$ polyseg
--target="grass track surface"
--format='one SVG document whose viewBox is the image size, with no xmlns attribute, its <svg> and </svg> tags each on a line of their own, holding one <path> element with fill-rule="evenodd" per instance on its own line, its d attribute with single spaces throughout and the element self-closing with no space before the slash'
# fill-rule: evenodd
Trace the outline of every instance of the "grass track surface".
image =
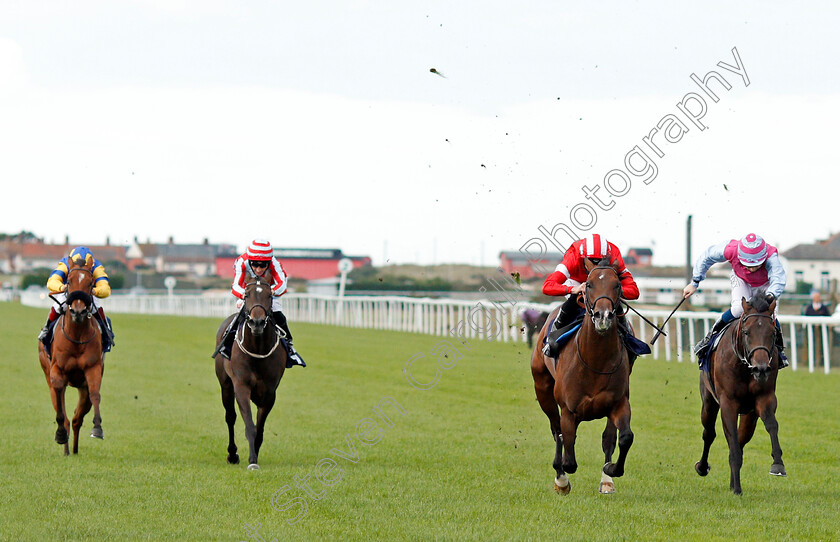
<svg viewBox="0 0 840 542">
<path fill-rule="evenodd" d="M 783 371 L 778 388 L 780 436 L 788 478 L 772 478 L 769 438 L 761 423 L 745 452 L 741 498 L 729 492 L 728 453 L 721 427 L 710 457 L 711 475 L 700 479 L 693 470 L 702 448 L 696 366 L 641 358 L 631 378 L 632 428 L 637 436 L 615 495 L 599 496 L 601 421 L 582 424 L 577 443 L 579 470 L 572 477 L 572 494 L 563 498 L 553 492 L 553 445 L 547 421 L 535 401 L 526 346 L 473 342 L 460 361 L 451 352 L 435 386 L 425 391 L 410 386 L 402 372 L 408 358 L 422 352 L 412 367 L 415 380 L 430 383 L 438 372 L 432 349 L 441 337 L 290 323 L 298 346 L 310 367 L 289 369 L 280 385 L 277 403 L 268 420 L 258 473 L 226 464 L 226 427 L 210 354 L 218 320 L 113 314 L 117 346 L 107 358 L 102 391 L 103 442 L 89 438 L 92 414 L 84 420 L 79 455 L 65 458 L 54 440 L 55 416 L 37 357 L 35 337 L 47 313 L 12 303 L 0 303 L 3 387 L 0 404 L 3 420 L 0 441 L 0 540 L 249 540 L 245 525 L 257 526 L 264 540 L 343 539 L 545 540 L 560 537 L 570 540 L 838 540 L 840 376 Z M 382 412 L 394 424 L 390 428 L 371 410 L 389 396 L 406 412 L 383 402 Z M 235 430 L 241 457 L 248 458 L 241 418 Z M 356 437 L 357 426 L 368 439 L 380 438 L 367 446 Z M 69 410 L 75 409 L 76 391 L 67 393 Z"/>
</svg>

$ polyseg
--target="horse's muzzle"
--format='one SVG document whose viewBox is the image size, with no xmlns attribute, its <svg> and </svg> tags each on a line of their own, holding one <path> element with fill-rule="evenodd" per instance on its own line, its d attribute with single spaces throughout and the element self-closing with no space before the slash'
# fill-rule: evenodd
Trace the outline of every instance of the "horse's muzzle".
<svg viewBox="0 0 840 542">
<path fill-rule="evenodd" d="M 593 323 L 597 332 L 603 333 L 609 330 L 615 322 L 615 312 L 612 310 L 594 310 L 592 317 Z"/>
</svg>

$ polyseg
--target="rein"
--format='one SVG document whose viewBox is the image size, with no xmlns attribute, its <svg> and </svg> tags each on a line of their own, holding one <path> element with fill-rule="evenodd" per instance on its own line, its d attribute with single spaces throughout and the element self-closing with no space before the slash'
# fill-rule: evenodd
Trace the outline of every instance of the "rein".
<svg viewBox="0 0 840 542">
<path fill-rule="evenodd" d="M 735 338 L 731 340 L 733 351 L 740 361 L 746 365 L 751 370 L 755 368 L 749 361 L 757 350 L 763 350 L 768 353 L 768 357 L 772 360 L 772 350 L 763 345 L 757 346 L 748 351 L 746 355 L 742 355 L 740 350 L 744 348 L 739 348 L 736 343 L 740 343 L 741 332 L 745 321 L 752 317 L 760 317 L 770 319 L 774 330 L 774 337 L 777 332 L 775 329 L 775 320 L 773 316 L 762 314 L 749 314 L 740 319 L 737 328 L 732 327 L 736 335 Z"/>
<path fill-rule="evenodd" d="M 69 336 L 64 328 L 64 314 L 61 314 L 57 323 L 61 330 L 65 338 L 71 342 L 78 345 L 83 345 L 88 343 L 92 341 L 96 336 L 96 329 L 94 326 L 91 337 L 83 341 L 78 340 L 74 339 Z"/>
<path fill-rule="evenodd" d="M 276 334 L 276 339 L 275 343 L 267 354 L 259 354 L 253 353 L 246 349 L 243 344 L 244 336 L 244 325 L 242 325 L 237 332 L 236 339 L 236 344 L 242 352 L 251 357 L 259 359 L 263 359 L 272 355 L 280 343 L 282 330 Z"/>
</svg>

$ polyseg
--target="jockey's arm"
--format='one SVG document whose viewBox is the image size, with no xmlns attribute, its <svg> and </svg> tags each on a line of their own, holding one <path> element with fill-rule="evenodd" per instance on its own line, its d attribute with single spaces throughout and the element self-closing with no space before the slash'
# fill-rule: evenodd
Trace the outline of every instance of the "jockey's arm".
<svg viewBox="0 0 840 542">
<path fill-rule="evenodd" d="M 93 274 L 94 282 L 93 295 L 100 299 L 108 297 L 111 293 L 109 278 L 102 265 L 100 264 L 94 267 Z"/>
<path fill-rule="evenodd" d="M 777 254 L 774 254 L 767 259 L 765 264 L 768 274 L 769 285 L 765 293 L 771 294 L 778 299 L 784 291 L 786 283 L 786 273 Z"/>
<path fill-rule="evenodd" d="M 693 268 L 692 275 L 692 283 L 696 288 L 701 281 L 705 279 L 706 274 L 710 267 L 716 263 L 721 263 L 727 261 L 724 252 L 727 242 L 714 245 L 707 248 L 704 252 L 697 260 Z"/>
<path fill-rule="evenodd" d="M 65 282 L 68 268 L 62 260 L 48 278 L 46 286 L 51 294 L 61 293 L 65 287 Z"/>
</svg>

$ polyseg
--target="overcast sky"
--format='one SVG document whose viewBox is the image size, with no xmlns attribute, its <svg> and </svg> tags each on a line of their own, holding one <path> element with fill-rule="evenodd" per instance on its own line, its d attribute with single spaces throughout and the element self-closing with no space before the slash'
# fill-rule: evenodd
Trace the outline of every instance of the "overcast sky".
<svg viewBox="0 0 840 542">
<path fill-rule="evenodd" d="M 234 243 L 242 248 L 253 237 L 267 237 L 275 246 L 340 248 L 350 255 L 370 255 L 376 263 L 465 263 L 495 265 L 500 250 L 553 248 L 538 231 L 560 225 L 590 227 L 623 247 L 652 247 L 656 264 L 684 264 L 686 216 L 694 215 L 693 258 L 707 245 L 755 231 L 783 250 L 840 232 L 836 125 L 840 114 L 840 41 L 837 37 L 840 8 L 835 1 L 802 5 L 772 2 L 706 3 L 689 7 L 677 2 L 322 2 L 167 0 L 0 3 L 0 176 L 3 182 L 0 232 L 30 231 L 55 242 L 128 244 L 133 240 Z M 629 173 L 624 157 L 637 145 L 656 163 L 657 175 L 649 184 Z M 691 92 L 707 103 L 702 130 L 677 108 Z M 675 143 L 649 133 L 670 114 L 686 126 Z M 732 88 L 710 81 L 717 104 L 689 78 L 702 78 L 714 69 Z M 630 185 L 614 174 L 609 195 L 604 176 L 623 169 Z M 739 66 L 732 50 L 738 51 L 744 77 L 717 65 Z M 642 140 L 659 141 L 660 157 Z M 600 186 L 589 200 L 582 188 Z M 696 114 L 700 102 L 684 102 Z"/>
</svg>

